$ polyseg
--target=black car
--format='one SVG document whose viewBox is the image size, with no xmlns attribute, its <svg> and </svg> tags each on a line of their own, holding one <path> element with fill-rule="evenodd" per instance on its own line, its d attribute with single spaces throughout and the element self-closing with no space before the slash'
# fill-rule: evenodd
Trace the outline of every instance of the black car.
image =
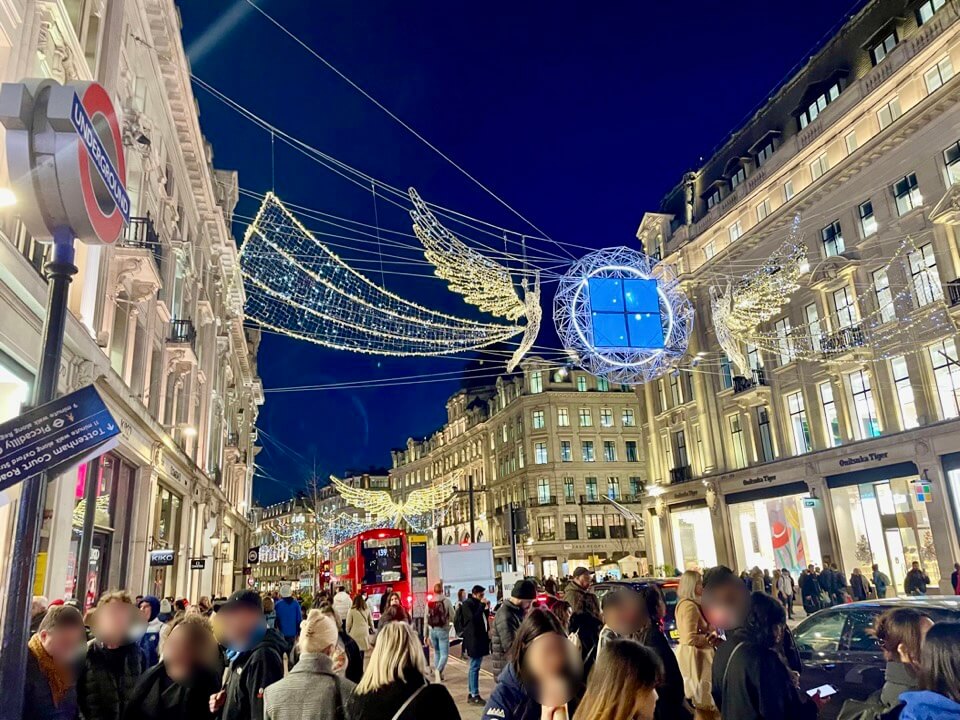
<svg viewBox="0 0 960 720">
<path fill-rule="evenodd" d="M 820 713 L 821 720 L 832 720 L 837 717 L 844 700 L 848 698 L 863 700 L 883 685 L 885 660 L 882 652 L 871 632 L 877 618 L 883 612 L 890 609 L 907 607 L 914 608 L 926 614 L 935 622 L 960 622 L 960 597 L 905 597 L 849 603 L 818 611 L 798 624 L 793 634 L 804 665 L 800 686 L 806 690 L 829 684 L 838 690 Z"/>
<path fill-rule="evenodd" d="M 606 593 L 615 588 L 626 587 L 638 592 L 645 587 L 651 584 L 657 585 L 663 594 L 667 608 L 663 630 L 671 644 L 677 644 L 679 640 L 679 635 L 676 627 L 675 610 L 678 600 L 677 591 L 680 579 L 674 578 L 633 578 L 628 580 L 600 582 L 592 587 L 600 600 Z"/>
</svg>

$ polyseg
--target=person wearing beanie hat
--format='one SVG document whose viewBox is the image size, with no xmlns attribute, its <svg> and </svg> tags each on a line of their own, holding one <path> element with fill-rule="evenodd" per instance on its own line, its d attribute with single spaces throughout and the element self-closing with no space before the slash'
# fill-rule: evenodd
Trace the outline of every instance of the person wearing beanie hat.
<svg viewBox="0 0 960 720">
<path fill-rule="evenodd" d="M 140 646 L 144 653 L 149 667 L 156 665 L 159 660 L 159 650 L 160 636 L 163 624 L 159 619 L 161 601 L 153 596 L 144 596 L 138 606 L 138 610 L 146 625 L 146 629 L 139 642 Z"/>
<path fill-rule="evenodd" d="M 280 599 L 274 602 L 274 610 L 276 615 L 275 627 L 288 643 L 288 648 L 292 650 L 300 631 L 300 627 L 303 620 L 302 609 L 299 602 L 292 595 L 292 586 L 288 583 L 282 583 L 280 589 Z"/>
<path fill-rule="evenodd" d="M 498 675 L 506 664 L 507 655 L 522 621 L 536 598 L 536 584 L 531 580 L 523 579 L 517 581 L 512 588 L 509 598 L 505 599 L 496 613 L 494 623 L 494 630 L 492 640 L 492 658 L 494 674 Z"/>
<path fill-rule="evenodd" d="M 163 623 L 169 622 L 173 618 L 174 610 L 173 605 L 168 598 L 164 598 L 159 601 L 159 611 L 158 618 Z"/>
</svg>

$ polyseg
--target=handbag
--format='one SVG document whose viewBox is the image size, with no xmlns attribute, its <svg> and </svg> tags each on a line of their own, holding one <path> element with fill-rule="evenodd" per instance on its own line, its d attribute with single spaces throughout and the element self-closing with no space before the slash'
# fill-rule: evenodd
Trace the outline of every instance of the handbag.
<svg viewBox="0 0 960 720">
<path fill-rule="evenodd" d="M 425 681 L 425 684 L 421 686 L 402 704 L 393 717 L 392 720 L 400 720 L 403 714 L 408 707 L 421 692 L 429 686 Z"/>
</svg>

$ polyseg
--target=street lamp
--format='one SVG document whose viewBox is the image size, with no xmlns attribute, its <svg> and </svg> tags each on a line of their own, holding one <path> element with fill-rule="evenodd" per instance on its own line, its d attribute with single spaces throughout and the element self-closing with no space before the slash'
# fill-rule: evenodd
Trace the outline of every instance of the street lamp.
<svg viewBox="0 0 960 720">
<path fill-rule="evenodd" d="M 0 187 L 0 208 L 10 207 L 16 204 L 17 199 L 15 194 L 11 188 L 7 187 Z"/>
</svg>

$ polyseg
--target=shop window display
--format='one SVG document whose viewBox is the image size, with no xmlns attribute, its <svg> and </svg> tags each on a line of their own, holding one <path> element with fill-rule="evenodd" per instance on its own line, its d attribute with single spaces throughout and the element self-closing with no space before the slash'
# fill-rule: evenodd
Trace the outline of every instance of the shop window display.
<svg viewBox="0 0 960 720">
<path fill-rule="evenodd" d="M 694 569 L 702 569 L 718 565 L 713 529 L 713 519 L 708 508 L 701 508 L 671 511 L 670 516 L 676 567 L 681 570 Z"/>
<path fill-rule="evenodd" d="M 794 495 L 786 497 L 730 504 L 730 514 L 738 569 L 749 569 L 757 566 L 762 569 L 787 568 L 795 578 L 801 570 L 809 564 L 822 564 L 816 523 L 812 509 L 803 507 L 804 495 Z"/>
</svg>

